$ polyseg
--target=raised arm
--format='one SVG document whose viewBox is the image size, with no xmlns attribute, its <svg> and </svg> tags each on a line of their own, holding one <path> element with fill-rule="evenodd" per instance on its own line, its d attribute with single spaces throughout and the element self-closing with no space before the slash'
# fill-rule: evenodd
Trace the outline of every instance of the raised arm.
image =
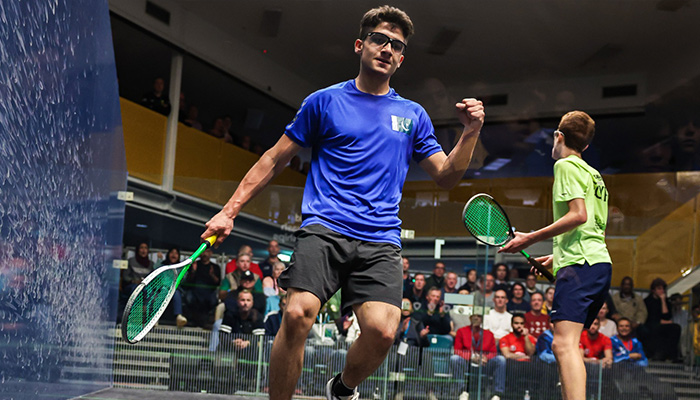
<svg viewBox="0 0 700 400">
<path fill-rule="evenodd" d="M 420 166 L 436 181 L 439 186 L 445 189 L 451 189 L 461 180 L 471 161 L 472 156 L 485 116 L 483 104 L 481 101 L 474 99 L 464 99 L 456 105 L 460 121 L 464 126 L 463 132 L 458 142 L 448 156 L 441 151 L 434 154 L 420 162 Z"/>
<path fill-rule="evenodd" d="M 283 134 L 278 141 L 272 148 L 265 152 L 247 173 L 229 200 L 219 213 L 212 217 L 206 224 L 207 229 L 201 236 L 202 240 L 213 235 L 219 236 L 214 247 L 218 247 L 229 234 L 233 228 L 233 221 L 245 204 L 266 187 L 273 178 L 281 172 L 301 147 Z"/>
</svg>

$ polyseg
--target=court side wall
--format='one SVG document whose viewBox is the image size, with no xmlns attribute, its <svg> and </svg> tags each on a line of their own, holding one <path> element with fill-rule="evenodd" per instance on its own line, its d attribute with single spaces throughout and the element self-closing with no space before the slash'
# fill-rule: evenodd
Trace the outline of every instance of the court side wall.
<svg viewBox="0 0 700 400">
<path fill-rule="evenodd" d="M 112 260 L 120 258 L 125 204 L 116 196 L 126 188 L 126 164 L 107 0 L 58 0 L 49 2 L 2 2 L 0 13 L 0 136 L 0 399 L 71 399 L 112 385 L 113 338 L 119 270 L 112 267 Z"/>
</svg>

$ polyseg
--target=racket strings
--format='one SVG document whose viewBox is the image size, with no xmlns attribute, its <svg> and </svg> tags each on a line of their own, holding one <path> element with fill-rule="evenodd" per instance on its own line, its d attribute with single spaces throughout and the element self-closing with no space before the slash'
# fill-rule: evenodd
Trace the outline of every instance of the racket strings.
<svg viewBox="0 0 700 400">
<path fill-rule="evenodd" d="M 169 301 L 171 292 L 175 287 L 177 275 L 174 271 L 170 270 L 162 273 L 157 276 L 145 286 L 141 290 L 134 299 L 126 321 L 122 321 L 127 325 L 126 331 L 128 340 L 133 340 L 151 324 L 155 320 L 159 318 L 162 312 L 161 308 Z"/>
<path fill-rule="evenodd" d="M 483 242 L 493 245 L 500 245 L 505 243 L 510 237 L 510 226 L 507 218 L 498 205 L 493 202 L 489 197 L 475 197 L 465 209 L 464 216 L 464 223 L 473 235 Z"/>
</svg>

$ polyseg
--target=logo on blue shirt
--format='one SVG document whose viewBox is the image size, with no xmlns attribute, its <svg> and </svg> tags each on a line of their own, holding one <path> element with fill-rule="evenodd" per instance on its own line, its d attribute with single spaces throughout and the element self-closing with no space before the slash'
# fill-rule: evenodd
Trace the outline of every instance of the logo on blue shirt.
<svg viewBox="0 0 700 400">
<path fill-rule="evenodd" d="M 408 118 L 404 118 L 393 115 L 391 116 L 392 124 L 392 130 L 399 132 L 404 133 L 410 136 L 412 132 L 413 125 L 413 121 Z"/>
</svg>

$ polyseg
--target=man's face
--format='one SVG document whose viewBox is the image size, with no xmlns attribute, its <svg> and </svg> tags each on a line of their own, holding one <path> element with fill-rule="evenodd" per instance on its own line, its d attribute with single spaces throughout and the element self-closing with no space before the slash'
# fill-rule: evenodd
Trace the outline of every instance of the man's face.
<svg viewBox="0 0 700 400">
<path fill-rule="evenodd" d="M 154 92 L 159 93 L 161 93 L 164 89 L 164 80 L 160 78 L 157 78 L 154 82 Z"/>
<path fill-rule="evenodd" d="M 482 323 L 482 316 L 478 314 L 472 314 L 470 317 L 471 326 L 474 327 L 480 327 Z"/>
<path fill-rule="evenodd" d="M 593 335 L 593 336 L 597 335 L 598 332 L 600 327 L 600 322 L 596 318 L 592 323 L 588 330 L 589 335 Z"/>
<path fill-rule="evenodd" d="M 251 290 L 255 285 L 255 280 L 253 279 L 242 279 L 241 281 L 241 285 L 244 289 L 248 289 Z"/>
<path fill-rule="evenodd" d="M 410 263 L 408 259 L 404 257 L 402 258 L 402 262 L 403 272 L 406 273 L 409 269 L 410 267 Z"/>
<path fill-rule="evenodd" d="M 445 266 L 444 264 L 439 262 L 440 263 L 436 263 L 436 264 L 433 271 L 434 275 L 438 277 L 443 277 L 445 272 Z"/>
<path fill-rule="evenodd" d="M 524 327 L 524 322 L 525 324 L 524 318 L 523 318 L 519 316 L 517 317 L 512 318 L 512 323 L 511 321 L 513 331 L 519 334 L 521 333 Z"/>
<path fill-rule="evenodd" d="M 512 291 L 513 297 L 518 299 L 522 299 L 524 295 L 524 292 L 521 286 L 519 285 L 514 285 Z"/>
<path fill-rule="evenodd" d="M 268 247 L 267 249 L 270 256 L 271 257 L 276 257 L 280 254 L 280 250 L 278 242 L 273 240 L 269 242 Z"/>
<path fill-rule="evenodd" d="M 415 279 L 414 286 L 416 290 L 421 290 L 424 288 L 425 284 L 425 278 L 421 273 L 420 275 L 416 275 L 414 279 Z"/>
<path fill-rule="evenodd" d="M 241 272 L 245 272 L 249 270 L 250 268 L 250 262 L 251 264 L 250 257 L 247 255 L 239 255 L 239 256 L 236 261 L 237 268 L 241 270 Z"/>
<path fill-rule="evenodd" d="M 624 337 L 628 336 L 631 332 L 631 325 L 629 321 L 625 320 L 622 320 L 618 322 L 617 329 L 620 336 L 624 336 Z"/>
<path fill-rule="evenodd" d="M 536 287 L 537 279 L 534 275 L 528 275 L 528 277 L 526 279 L 526 287 L 529 289 L 533 289 Z"/>
<path fill-rule="evenodd" d="M 487 274 L 485 280 L 485 290 L 488 292 L 492 291 L 495 284 L 495 282 L 494 278 L 491 274 Z"/>
<path fill-rule="evenodd" d="M 251 293 L 245 293 L 243 292 L 239 294 L 238 298 L 238 302 L 239 310 L 242 312 L 247 312 L 251 310 L 253 305 L 253 298 Z"/>
<path fill-rule="evenodd" d="M 413 311 L 413 308 L 410 300 L 406 298 L 403 298 L 402 301 L 401 312 L 402 316 L 406 317 L 411 315 Z"/>
<path fill-rule="evenodd" d="M 431 290 L 426 297 L 426 299 L 429 303 L 437 305 L 439 303 L 441 296 L 441 291 L 439 290 Z"/>
<path fill-rule="evenodd" d="M 394 50 L 392 44 L 387 42 L 384 46 L 375 43 L 375 41 L 380 39 L 381 35 L 385 35 L 391 39 L 395 39 L 405 43 L 406 41 L 400 28 L 393 24 L 386 22 L 382 22 L 370 31 L 378 33 L 378 35 L 355 40 L 355 53 L 361 56 L 361 70 L 369 73 L 373 75 L 381 75 L 387 79 L 391 77 L 400 66 L 404 57 L 402 53 Z"/>
<path fill-rule="evenodd" d="M 210 260 L 213 252 L 209 249 L 208 249 L 204 251 L 201 256 L 202 262 L 204 264 L 210 263 L 209 262 Z"/>
<path fill-rule="evenodd" d="M 620 286 L 620 291 L 625 294 L 631 294 L 633 289 L 633 281 L 630 279 L 623 279 Z"/>
<path fill-rule="evenodd" d="M 540 293 L 536 293 L 531 295 L 531 299 L 530 303 L 531 307 L 532 310 L 536 310 L 538 313 L 541 312 L 543 301 L 543 297 Z"/>
<path fill-rule="evenodd" d="M 450 289 L 454 289 L 456 286 L 458 279 L 456 274 L 454 273 L 448 273 L 446 277 L 445 283 L 446 287 Z"/>
<path fill-rule="evenodd" d="M 507 298 L 506 292 L 502 290 L 497 290 L 494 294 L 493 296 L 494 306 L 497 310 L 501 311 L 506 308 L 505 307 L 507 303 L 508 299 Z"/>
</svg>

